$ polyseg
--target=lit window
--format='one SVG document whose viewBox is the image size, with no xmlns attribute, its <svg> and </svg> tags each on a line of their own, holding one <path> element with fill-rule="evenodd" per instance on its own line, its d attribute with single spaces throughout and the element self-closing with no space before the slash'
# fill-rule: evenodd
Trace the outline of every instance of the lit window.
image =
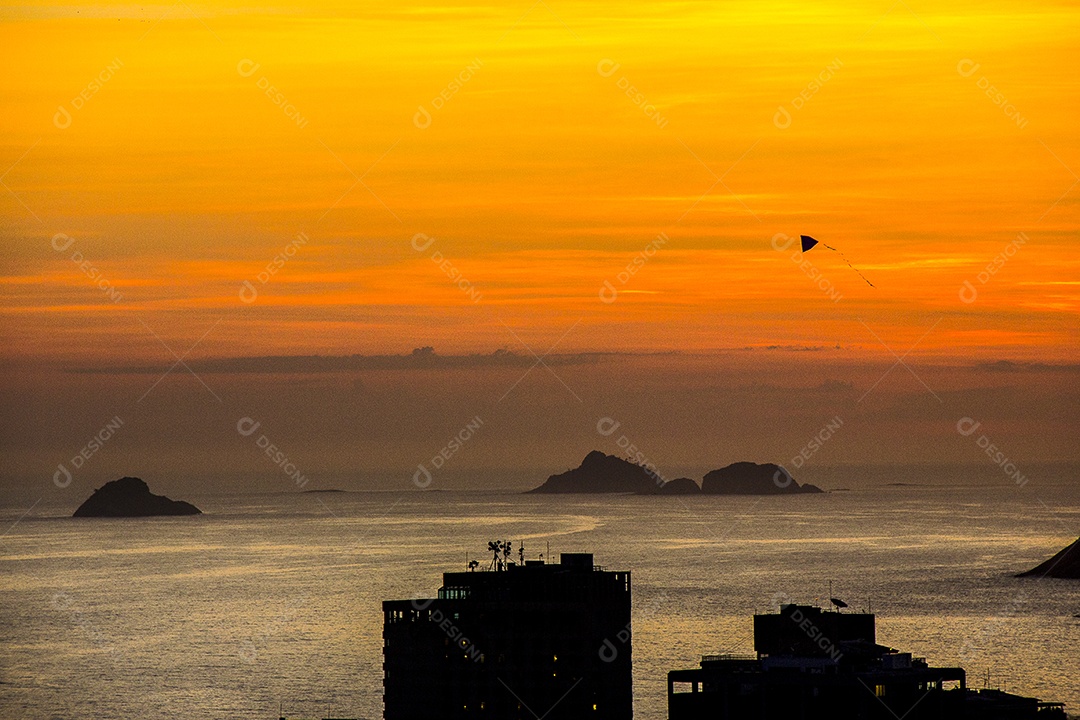
<svg viewBox="0 0 1080 720">
<path fill-rule="evenodd" d="M 880 684 L 875 686 L 875 696 L 880 698 L 885 696 L 886 693 L 885 686 Z"/>
</svg>

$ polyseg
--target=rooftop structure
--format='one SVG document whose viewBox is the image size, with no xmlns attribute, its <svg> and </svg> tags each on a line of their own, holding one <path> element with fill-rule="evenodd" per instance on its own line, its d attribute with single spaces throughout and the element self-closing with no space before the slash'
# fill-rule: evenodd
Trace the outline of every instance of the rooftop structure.
<svg viewBox="0 0 1080 720">
<path fill-rule="evenodd" d="M 782 605 L 778 614 L 754 615 L 754 656 L 704 656 L 698 669 L 671 671 L 668 676 L 669 720 L 765 720 L 858 718 L 868 720 L 951 720 L 955 718 L 1029 720 L 1065 720 L 1062 705 L 995 691 L 974 692 L 968 689 L 963 668 L 932 667 L 921 658 L 876 644 L 874 614 L 826 612 L 814 606 Z"/>
<path fill-rule="evenodd" d="M 470 571 L 445 573 L 437 598 L 384 602 L 384 720 L 412 720 L 435 718 L 485 718 L 534 720 L 550 712 L 552 717 L 628 720 L 632 715 L 630 600 L 630 572 L 612 572 L 595 565 L 591 554 L 563 552 L 558 563 L 524 559 L 523 549 L 518 564 L 508 560 L 509 544 L 491 543 L 495 555 L 489 570 L 479 570 L 477 562 L 470 563 Z"/>
</svg>

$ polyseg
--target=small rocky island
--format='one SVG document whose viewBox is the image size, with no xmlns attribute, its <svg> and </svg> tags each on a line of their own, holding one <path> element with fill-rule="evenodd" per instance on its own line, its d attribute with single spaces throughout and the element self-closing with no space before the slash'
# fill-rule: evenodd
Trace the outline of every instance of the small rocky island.
<svg viewBox="0 0 1080 720">
<path fill-rule="evenodd" d="M 587 455 L 579 467 L 549 477 L 542 485 L 527 492 L 530 493 L 623 493 L 647 495 L 689 495 L 712 494 L 717 495 L 822 493 L 821 489 L 813 485 L 798 483 L 779 465 L 739 462 L 705 474 L 700 486 L 692 478 L 680 478 L 666 482 L 652 469 L 634 463 L 622 458 L 593 450 Z"/>
<path fill-rule="evenodd" d="M 192 504 L 152 494 L 144 480 L 132 477 L 126 477 L 106 483 L 92 494 L 74 513 L 72 517 L 137 517 L 191 515 L 201 514 L 200 510 Z"/>
<path fill-rule="evenodd" d="M 784 468 L 772 463 L 760 464 L 749 462 L 737 462 L 723 468 L 711 471 L 704 476 L 702 483 L 702 492 L 706 494 L 743 495 L 817 493 L 823 492 L 819 487 L 809 484 L 798 484 Z"/>
<path fill-rule="evenodd" d="M 668 495 L 686 495 L 691 494 L 696 495 L 702 492 L 701 488 L 696 481 L 690 478 L 684 477 L 665 482 L 654 490 L 655 494 Z"/>
<path fill-rule="evenodd" d="M 1077 540 L 1038 566 L 1028 571 L 1018 574 L 1017 577 L 1046 577 L 1064 579 L 1080 579 L 1080 537 Z"/>
</svg>

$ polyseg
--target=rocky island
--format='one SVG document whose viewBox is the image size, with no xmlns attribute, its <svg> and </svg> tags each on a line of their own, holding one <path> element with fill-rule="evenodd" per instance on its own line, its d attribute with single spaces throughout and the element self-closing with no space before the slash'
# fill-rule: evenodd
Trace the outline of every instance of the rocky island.
<svg viewBox="0 0 1080 720">
<path fill-rule="evenodd" d="M 695 480 L 683 477 L 668 481 L 654 490 L 655 494 L 668 495 L 686 495 L 690 494 L 697 495 L 702 493 L 701 488 Z"/>
<path fill-rule="evenodd" d="M 200 510 L 192 504 L 152 494 L 144 480 L 132 477 L 126 477 L 106 483 L 92 494 L 74 513 L 72 517 L 136 517 L 190 515 L 201 514 Z"/>
<path fill-rule="evenodd" d="M 663 483 L 645 468 L 618 457 L 595 451 L 590 451 L 578 467 L 556 475 L 552 475 L 540 486 L 529 491 L 529 493 L 623 493 L 650 494 L 655 492 L 658 486 Z"/>
<path fill-rule="evenodd" d="M 779 465 L 740 462 L 706 473 L 700 486 L 692 478 L 680 478 L 665 482 L 653 468 L 639 465 L 625 459 L 593 450 L 587 455 L 579 467 L 549 477 L 542 485 L 527 492 L 530 493 L 623 493 L 649 495 L 684 495 L 717 494 L 721 495 L 822 493 L 821 489 L 813 485 L 798 483 Z"/>
<path fill-rule="evenodd" d="M 797 483 L 785 469 L 775 464 L 760 464 L 749 462 L 737 462 L 723 468 L 711 471 L 704 476 L 702 483 L 702 493 L 707 494 L 740 495 L 816 493 L 824 492 L 815 485 Z"/>
<path fill-rule="evenodd" d="M 1017 577 L 1046 577 L 1064 579 L 1080 579 L 1080 537 L 1077 540 L 1038 566 L 1028 571 L 1018 574 Z"/>
</svg>

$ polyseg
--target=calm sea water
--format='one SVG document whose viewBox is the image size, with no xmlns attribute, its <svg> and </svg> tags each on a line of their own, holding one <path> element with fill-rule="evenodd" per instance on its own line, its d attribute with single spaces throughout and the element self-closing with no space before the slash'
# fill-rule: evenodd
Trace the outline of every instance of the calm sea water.
<svg viewBox="0 0 1080 720">
<path fill-rule="evenodd" d="M 0 718 L 277 718 L 279 702 L 288 716 L 381 717 L 381 600 L 434 595 L 444 570 L 463 569 L 467 557 L 480 559 L 490 538 L 524 540 L 530 559 L 542 552 L 593 551 L 599 565 L 633 571 L 636 718 L 666 718 L 666 671 L 696 666 L 702 654 L 752 650 L 751 614 L 775 608 L 779 599 L 824 603 L 830 590 L 859 610 L 870 603 L 878 618 L 878 641 L 944 665 L 963 665 L 977 687 L 989 667 L 992 685 L 1067 703 L 1074 715 L 1080 708 L 1080 582 L 1019 580 L 1011 577 L 1060 549 L 1080 532 L 1080 492 L 1065 486 L 1030 493 L 1011 487 L 886 487 L 815 496 L 672 498 L 541 496 L 453 492 L 370 493 L 187 497 L 206 511 L 202 517 L 82 521 L 64 517 L 73 507 L 39 505 L 0 541 Z M 5 529 L 25 511 L 14 507 L 2 511 Z"/>
</svg>

